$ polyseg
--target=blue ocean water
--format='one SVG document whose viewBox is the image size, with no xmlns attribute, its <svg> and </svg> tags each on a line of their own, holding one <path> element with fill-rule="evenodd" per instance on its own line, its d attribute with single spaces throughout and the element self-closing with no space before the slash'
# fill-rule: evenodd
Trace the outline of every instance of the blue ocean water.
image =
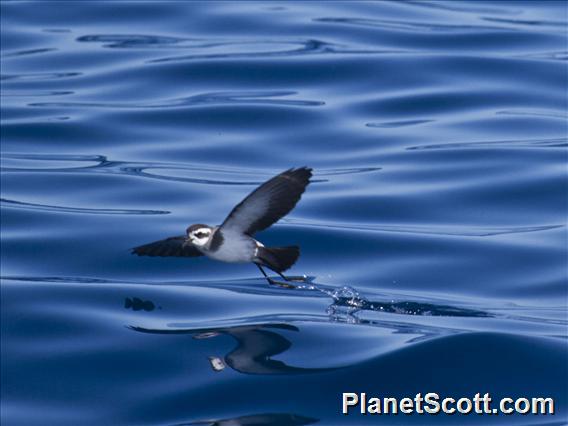
<svg viewBox="0 0 568 426">
<path fill-rule="evenodd" d="M 566 3 L 561 1 L 339 2 L 190 2 L 4 1 L 1 5 L 2 240 L 1 263 L 1 425 L 131 425 L 478 424 L 559 425 L 568 422 L 567 273 L 567 67 Z M 308 276 L 308 282 L 293 289 L 268 286 L 254 266 L 222 264 L 206 259 L 132 257 L 129 248 L 183 232 L 190 223 L 220 223 L 231 208 L 260 183 L 284 169 L 305 165 L 315 168 L 313 182 L 292 214 L 257 237 L 267 245 L 300 244 L 303 254 L 290 273 Z M 493 397 L 553 397 L 556 415 L 384 415 L 341 414 L 341 392 L 365 392 L 371 396 L 412 397 L 418 392 L 458 398 L 488 393 Z"/>
</svg>

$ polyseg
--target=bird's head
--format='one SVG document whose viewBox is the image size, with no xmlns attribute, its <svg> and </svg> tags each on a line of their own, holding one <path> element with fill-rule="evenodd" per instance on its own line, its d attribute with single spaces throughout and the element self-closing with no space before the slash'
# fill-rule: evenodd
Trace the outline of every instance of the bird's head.
<svg viewBox="0 0 568 426">
<path fill-rule="evenodd" d="M 209 241 L 211 237 L 213 229 L 210 226 L 202 224 L 195 224 L 188 227 L 186 231 L 187 237 L 186 243 L 190 243 L 196 246 L 205 246 Z"/>
</svg>

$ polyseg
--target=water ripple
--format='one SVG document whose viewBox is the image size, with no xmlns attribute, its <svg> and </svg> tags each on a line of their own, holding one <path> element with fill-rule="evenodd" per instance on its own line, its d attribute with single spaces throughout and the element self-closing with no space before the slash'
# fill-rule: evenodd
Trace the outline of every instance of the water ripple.
<svg viewBox="0 0 568 426">
<path fill-rule="evenodd" d="M 408 5 L 413 8 L 425 8 L 442 10 L 446 11 L 473 14 L 477 15 L 480 14 L 493 14 L 516 15 L 522 13 L 522 9 L 502 8 L 492 4 L 485 4 L 481 7 L 479 2 L 471 4 L 472 3 L 466 4 L 465 2 L 459 3 L 454 2 L 450 3 L 433 2 L 423 1 L 408 0 L 401 4 Z"/>
<path fill-rule="evenodd" d="M 175 56 L 149 60 L 148 63 L 156 63 L 200 60 L 223 59 L 243 59 L 262 58 L 287 57 L 296 57 L 306 55 L 357 55 L 398 54 L 409 53 L 408 51 L 397 49 L 383 49 L 359 48 L 337 45 L 317 40 L 308 40 L 304 42 L 240 42 L 239 47 L 251 46 L 255 51 L 246 51 L 238 53 L 209 53 Z M 256 51 L 260 46 L 273 44 L 280 45 L 284 44 L 299 45 L 299 47 L 292 49 L 268 50 Z"/>
<path fill-rule="evenodd" d="M 411 126 L 428 123 L 436 121 L 431 119 L 420 119 L 418 120 L 406 120 L 402 121 L 384 122 L 379 122 L 373 123 L 375 122 L 366 123 L 366 127 L 377 128 L 393 128 Z"/>
<path fill-rule="evenodd" d="M 533 111 L 519 110 L 502 110 L 495 113 L 497 115 L 523 116 L 534 117 L 540 117 L 551 118 L 555 119 L 568 120 L 568 115 L 554 112 Z"/>
<path fill-rule="evenodd" d="M 207 93 L 144 104 L 120 103 L 73 102 L 39 102 L 27 104 L 30 106 L 39 107 L 74 107 L 93 108 L 116 109 L 124 109 L 151 108 L 158 109 L 190 106 L 244 104 L 289 106 L 321 106 L 326 103 L 320 101 L 285 99 L 271 99 L 281 97 L 297 95 L 298 93 L 294 91 L 234 91 L 232 92 L 219 92 Z"/>
<path fill-rule="evenodd" d="M 414 146 L 405 149 L 412 150 L 445 149 L 453 149 L 484 148 L 502 148 L 513 147 L 542 148 L 563 148 L 568 146 L 568 138 L 550 138 L 548 139 L 529 139 L 509 140 L 487 141 L 464 142 L 458 143 L 432 144 L 428 145 Z"/>
<path fill-rule="evenodd" d="M 31 49 L 18 51 L 2 55 L 2 58 L 6 59 L 7 58 L 12 58 L 24 56 L 35 55 L 56 51 L 59 49 L 53 48 L 39 48 L 37 49 Z"/>
<path fill-rule="evenodd" d="M 57 91 L 35 92 L 17 92 L 3 91 L 2 96 L 5 97 L 39 97 L 60 96 L 71 95 L 76 92 L 70 91 Z"/>
<path fill-rule="evenodd" d="M 533 20 L 509 19 L 500 18 L 492 17 L 482 17 L 481 19 L 485 21 L 499 23 L 503 23 L 521 26 L 527 26 L 536 27 L 545 26 L 566 29 L 566 22 L 560 21 Z"/>
<path fill-rule="evenodd" d="M 103 47 L 114 48 L 138 48 L 195 50 L 195 53 L 147 60 L 147 63 L 157 63 L 198 60 L 219 59 L 284 57 L 305 55 L 324 54 L 379 54 L 401 52 L 397 50 L 391 50 L 357 47 L 331 43 L 317 39 L 297 40 L 243 39 L 239 40 L 231 39 L 210 39 L 167 37 L 152 35 L 87 35 L 77 38 L 77 42 L 94 42 L 103 43 Z"/>
<path fill-rule="evenodd" d="M 314 18 L 313 21 L 318 22 L 359 26 L 379 28 L 389 30 L 398 30 L 420 32 L 451 32 L 455 33 L 489 31 L 510 31 L 511 29 L 506 27 L 458 24 L 454 25 L 415 22 L 378 19 L 358 18 L 330 17 Z"/>
<path fill-rule="evenodd" d="M 0 75 L 0 80 L 7 81 L 15 80 L 36 81 L 44 81 L 62 79 L 66 79 L 76 77 L 83 75 L 83 73 L 77 72 L 45 72 L 41 73 L 30 73 L 8 74 L 4 74 Z"/>
<path fill-rule="evenodd" d="M 387 232 L 450 236 L 463 237 L 489 237 L 502 235 L 545 231 L 564 227 L 566 225 L 560 224 L 529 226 L 503 227 L 483 227 L 472 225 L 466 227 L 462 226 L 439 225 L 417 226 L 406 225 L 402 226 L 398 226 L 374 224 L 357 224 L 331 223 L 325 223 L 321 221 L 310 221 L 288 218 L 284 218 L 281 222 L 292 224 L 298 226 L 319 227 L 343 230 L 353 230 L 377 232 Z"/>
<path fill-rule="evenodd" d="M 549 60 L 568 61 L 568 51 L 553 51 L 551 52 L 542 52 L 526 54 L 518 55 L 514 55 L 519 58 L 538 59 Z"/>
<path fill-rule="evenodd" d="M 176 37 L 171 37 L 151 35 L 129 34 L 109 34 L 105 35 L 87 35 L 81 36 L 76 39 L 79 42 L 93 42 L 102 43 L 104 47 L 117 48 L 151 47 L 157 47 L 165 45 L 169 46 L 179 44 L 185 41 L 190 41 L 193 39 L 187 39 Z"/>
<path fill-rule="evenodd" d="M 221 167 L 205 167 L 200 165 L 151 162 L 146 163 L 122 161 L 113 161 L 102 155 L 75 155 L 21 154 L 11 153 L 2 155 L 2 165 L 0 172 L 5 173 L 80 173 L 95 174 L 100 173 L 107 174 L 126 175 L 160 180 L 215 185 L 258 185 L 265 181 L 261 178 L 252 180 L 242 180 L 242 175 L 257 174 L 249 170 Z M 382 169 L 379 167 L 352 167 L 348 168 L 333 168 L 317 170 L 317 175 L 322 177 L 376 172 Z M 149 170 L 158 170 L 196 174 L 201 176 L 205 174 L 229 174 L 235 176 L 235 180 L 230 180 L 218 178 L 209 179 L 201 177 L 187 177 L 149 172 Z M 325 181 L 324 179 L 312 179 L 312 184 Z M 83 166 L 80 163 L 91 163 Z M 64 163 L 79 163 L 79 164 L 66 164 Z M 30 161 L 38 164 L 29 164 Z M 266 176 L 270 177 L 271 171 Z"/>
<path fill-rule="evenodd" d="M 48 162 L 47 166 L 50 166 L 49 162 L 81 162 L 96 163 L 84 166 L 52 167 L 46 167 L 41 163 L 42 167 L 2 167 L 0 171 L 6 173 L 10 172 L 15 173 L 81 173 L 94 174 L 98 173 L 134 176 L 161 180 L 214 185 L 259 185 L 263 180 L 238 181 L 219 179 L 208 179 L 197 177 L 170 176 L 163 174 L 150 173 L 145 170 L 168 170 L 195 173 L 201 175 L 205 173 L 236 174 L 240 175 L 248 172 L 225 168 L 206 167 L 188 164 L 169 164 L 153 162 L 143 163 L 120 161 L 112 161 L 101 155 L 62 155 L 6 154 L 2 156 L 5 164 L 6 160 L 26 160 Z"/>
<path fill-rule="evenodd" d="M 46 211 L 84 214 L 131 215 L 155 215 L 168 214 L 171 212 L 160 210 L 111 209 L 101 208 L 83 208 L 73 207 L 57 206 L 25 202 L 1 198 L 0 199 L 0 205 L 3 207 Z"/>
</svg>

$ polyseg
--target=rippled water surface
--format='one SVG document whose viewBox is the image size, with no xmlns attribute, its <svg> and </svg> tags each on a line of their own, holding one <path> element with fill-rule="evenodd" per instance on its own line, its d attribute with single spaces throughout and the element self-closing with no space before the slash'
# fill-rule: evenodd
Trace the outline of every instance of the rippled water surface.
<svg viewBox="0 0 568 426">
<path fill-rule="evenodd" d="M 566 424 L 568 407 L 566 227 L 567 47 L 565 2 L 253 2 L 34 2 L 2 1 L 1 118 L 2 122 L 1 381 L 3 425 L 198 425 L 413 424 Z M 315 168 L 313 181 L 294 212 L 257 237 L 267 245 L 300 244 L 303 254 L 290 273 L 308 278 L 291 289 L 268 286 L 254 266 L 223 264 L 205 259 L 132 257 L 129 248 L 184 231 L 189 223 L 220 223 L 235 204 L 260 183 L 284 169 L 305 165 Z M 553 416 L 369 416 L 340 414 L 341 392 L 366 392 L 370 395 L 404 397 L 429 392 L 459 398 L 489 392 L 492 397 L 554 397 L 557 413 Z"/>
</svg>

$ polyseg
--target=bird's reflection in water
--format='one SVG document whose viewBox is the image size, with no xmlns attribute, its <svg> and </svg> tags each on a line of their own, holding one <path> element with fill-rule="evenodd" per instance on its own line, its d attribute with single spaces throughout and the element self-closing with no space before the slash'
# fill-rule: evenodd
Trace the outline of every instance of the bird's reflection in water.
<svg viewBox="0 0 568 426">
<path fill-rule="evenodd" d="M 268 413 L 264 414 L 258 414 L 247 416 L 243 416 L 235 418 L 211 420 L 206 420 L 188 423 L 178 424 L 174 426 L 261 426 L 299 426 L 312 424 L 318 422 L 318 419 L 296 415 L 297 414 L 273 413 Z"/>
<path fill-rule="evenodd" d="M 302 374 L 333 370 L 337 368 L 307 368 L 291 366 L 281 361 L 271 358 L 286 351 L 292 346 L 291 342 L 277 331 L 289 331 L 298 332 L 299 330 L 296 326 L 282 323 L 269 323 L 210 329 L 151 329 L 131 326 L 130 328 L 139 332 L 158 334 L 190 334 L 197 340 L 212 338 L 223 335 L 233 336 L 237 343 L 236 347 L 222 358 L 215 356 L 208 356 L 212 369 L 217 372 L 223 371 L 227 366 L 236 371 L 247 374 L 266 374 L 270 375 L 285 374 Z"/>
<path fill-rule="evenodd" d="M 330 290 L 312 285 L 310 289 L 325 293 L 333 299 L 333 303 L 329 305 L 326 311 L 327 315 L 275 316 L 270 319 L 264 316 L 255 318 L 251 317 L 238 319 L 239 321 L 246 320 L 249 324 L 245 325 L 209 328 L 177 328 L 154 329 L 135 326 L 128 327 L 138 332 L 156 334 L 189 334 L 196 340 L 210 339 L 219 336 L 231 336 L 236 342 L 236 346 L 224 356 L 213 354 L 207 357 L 213 371 L 222 372 L 228 367 L 241 373 L 270 375 L 287 374 L 303 374 L 334 370 L 342 367 L 326 368 L 307 368 L 290 365 L 272 358 L 289 350 L 293 344 L 282 332 L 300 332 L 299 328 L 291 323 L 302 320 L 314 323 L 331 322 L 343 322 L 390 329 L 395 333 L 414 335 L 409 341 L 415 342 L 444 334 L 458 333 L 463 330 L 408 322 L 403 316 L 446 316 L 469 317 L 492 317 L 492 314 L 482 311 L 445 305 L 407 301 L 369 301 L 350 287 Z M 154 309 L 154 303 L 136 298 L 126 298 L 125 308 L 149 311 Z M 400 322 L 391 316 L 385 317 L 381 313 L 401 315 Z M 373 319 L 359 317 L 366 312 L 373 312 Z"/>
</svg>

